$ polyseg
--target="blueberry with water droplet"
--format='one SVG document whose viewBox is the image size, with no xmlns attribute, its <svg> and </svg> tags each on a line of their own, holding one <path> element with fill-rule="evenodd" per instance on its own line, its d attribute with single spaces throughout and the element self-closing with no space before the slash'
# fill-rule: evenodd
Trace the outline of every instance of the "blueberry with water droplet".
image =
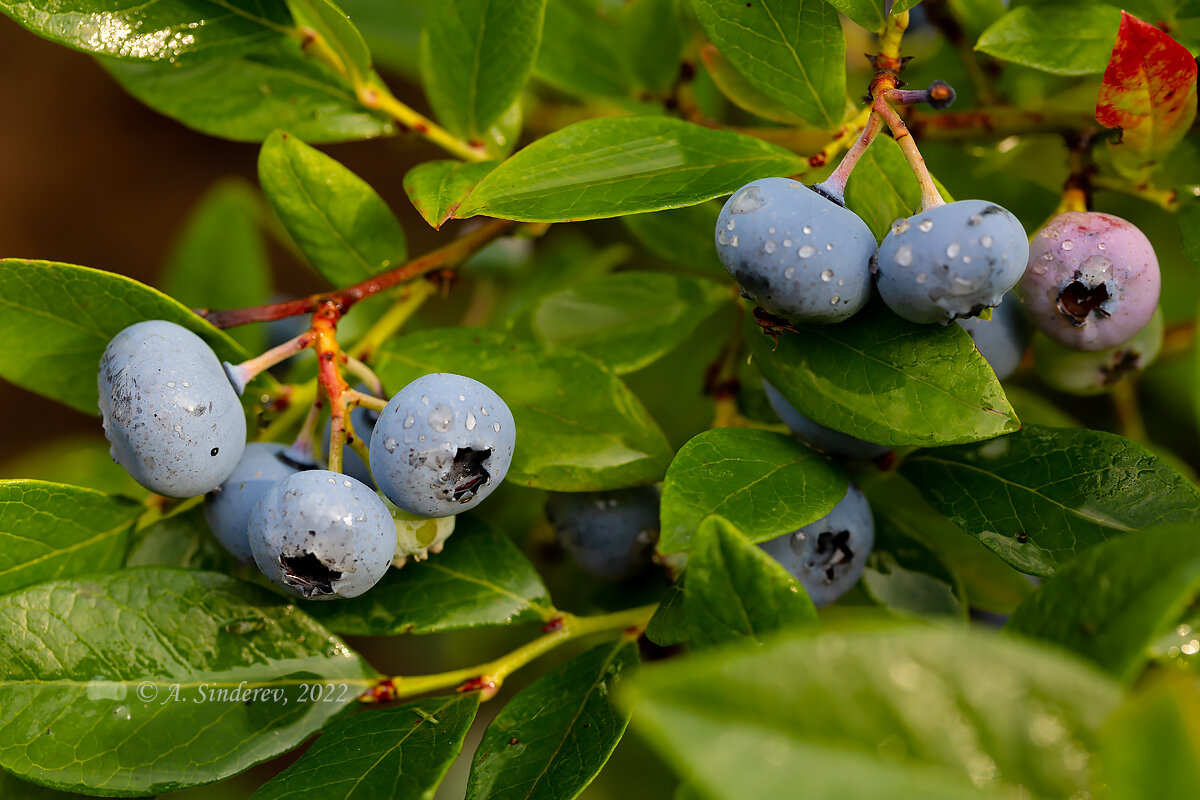
<svg viewBox="0 0 1200 800">
<path fill-rule="evenodd" d="M 775 559 L 800 582 L 816 606 L 821 607 L 832 603 L 852 588 L 858 581 L 874 543 L 874 523 L 868 502 L 860 490 L 851 483 L 844 497 L 827 516 L 796 531 L 762 543 L 760 547 Z"/>
<path fill-rule="evenodd" d="M 880 247 L 876 260 L 876 284 L 883 300 L 898 315 L 913 322 L 947 324 L 956 319 L 976 316 L 983 310 L 1000 304 L 1003 297 L 1020 279 L 1028 259 L 1028 245 L 1024 228 L 1012 214 L 994 203 L 980 200 L 965 200 L 934 207 L 893 225 Z"/>
<path fill-rule="evenodd" d="M 859 311 L 869 299 L 871 282 L 869 266 L 876 242 L 868 226 L 855 214 L 817 190 L 787 178 L 768 178 L 751 182 L 733 194 L 720 213 L 716 229 L 716 249 L 729 274 L 736 280 L 744 295 L 771 314 L 795 324 L 812 323 L 823 324 L 841 322 Z"/>
<path fill-rule="evenodd" d="M 885 446 L 864 441 L 816 423 L 796 410 L 776 388 L 764 379 L 762 385 L 770 406 L 796 437 L 813 448 L 830 455 L 843 456 L 858 459 L 871 460 L 886 455 L 891 449 Z"/>
<path fill-rule="evenodd" d="M 245 447 L 246 425 L 240 401 L 215 354 L 199 336 L 172 322 L 152 320 L 126 327 L 109 342 L 100 361 L 98 381 L 100 411 L 113 458 L 143 487 L 169 497 L 190 497 L 201 495 L 220 485 L 236 468 Z"/>
<path fill-rule="evenodd" d="M 1067 212 L 1055 217 L 1035 235 L 1030 247 L 1029 265 L 1021 284 L 1022 297 L 1031 318 L 1041 332 L 1072 349 L 1088 351 L 1103 350 L 1121 344 L 1142 330 L 1151 320 L 1159 300 L 1161 280 L 1157 257 L 1148 239 L 1136 226 L 1121 218 L 1098 212 Z"/>
<path fill-rule="evenodd" d="M 376 423 L 370 446 L 370 468 L 381 491 L 398 507 L 425 517 L 442 517 L 461 513 L 477 505 L 502 482 L 510 465 L 515 444 L 515 425 L 510 409 L 499 396 L 484 384 L 463 376 L 437 372 L 415 380 L 391 398 Z"/>
<path fill-rule="evenodd" d="M 546 503 L 546 516 L 555 528 L 559 542 L 582 571 L 600 579 L 613 581 L 631 578 L 648 565 L 659 533 L 659 493 L 653 485 L 634 488 L 602 492 L 552 493 Z"/>
<path fill-rule="evenodd" d="M 1010 291 L 1001 304 L 995 307 L 990 320 L 985 320 L 978 318 L 960 319 L 956 321 L 971 337 L 977 349 L 989 363 L 998 379 L 1006 379 L 1016 370 L 1030 342 L 1029 324 L 1021 308 L 1019 298 Z"/>
<path fill-rule="evenodd" d="M 396 552 L 396 530 L 392 517 L 382 499 L 366 485 L 346 475 L 325 470 L 299 471 L 267 488 L 252 511 L 248 525 L 248 539 L 255 562 L 264 575 L 294 597 L 319 600 L 357 597 L 372 588 L 386 573 Z"/>
</svg>

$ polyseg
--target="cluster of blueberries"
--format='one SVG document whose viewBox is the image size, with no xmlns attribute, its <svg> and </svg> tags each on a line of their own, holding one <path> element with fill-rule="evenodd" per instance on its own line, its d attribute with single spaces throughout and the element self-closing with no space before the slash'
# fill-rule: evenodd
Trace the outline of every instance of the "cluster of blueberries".
<svg viewBox="0 0 1200 800">
<path fill-rule="evenodd" d="M 171 497 L 205 496 L 205 514 L 216 537 L 242 562 L 254 561 L 263 574 L 293 596 L 311 599 L 358 597 L 377 583 L 393 562 L 438 551 L 453 525 L 438 524 L 477 505 L 495 489 L 507 474 L 515 443 L 515 423 L 507 404 L 487 386 L 466 377 L 439 372 L 416 379 L 393 396 L 375 419 L 369 445 L 370 466 L 379 491 L 356 477 L 323 469 L 309 446 L 246 442 L 246 420 L 230 370 L 197 335 L 169 321 L 153 320 L 126 327 L 108 345 L 99 364 L 99 404 L 112 455 L 144 488 Z"/>
</svg>

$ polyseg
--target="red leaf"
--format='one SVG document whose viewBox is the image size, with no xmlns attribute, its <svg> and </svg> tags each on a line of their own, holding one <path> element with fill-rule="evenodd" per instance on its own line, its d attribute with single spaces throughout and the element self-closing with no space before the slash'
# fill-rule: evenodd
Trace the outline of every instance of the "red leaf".
<svg viewBox="0 0 1200 800">
<path fill-rule="evenodd" d="M 1197 63 L 1187 49 L 1155 26 L 1123 12 L 1120 28 L 1103 80 L 1096 110 L 1096 119 L 1103 126 L 1122 129 L 1121 149 L 1145 166 L 1157 160 L 1174 146 L 1189 129 L 1196 115 L 1197 95 Z"/>
</svg>

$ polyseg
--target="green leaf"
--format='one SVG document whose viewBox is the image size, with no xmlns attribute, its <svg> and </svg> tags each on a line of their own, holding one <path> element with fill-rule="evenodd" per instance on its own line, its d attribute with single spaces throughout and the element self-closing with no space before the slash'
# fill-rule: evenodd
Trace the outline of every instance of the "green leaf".
<svg viewBox="0 0 1200 800">
<path fill-rule="evenodd" d="M 615 643 L 601 645 L 548 672 L 511 700 L 489 725 L 476 752 L 467 789 L 466 800 L 572 800 L 595 778 L 618 744 L 628 724 L 629 715 L 611 705 L 610 697 L 624 670 L 636 667 L 638 660 L 636 644 L 623 638 Z"/>
<path fill-rule="evenodd" d="M 338 720 L 322 732 L 314 745 L 297 761 L 254 793 L 251 800 L 297 800 L 318 796 L 326 800 L 376 800 L 380 798 L 404 798 L 408 800 L 431 800 L 450 766 L 457 757 L 477 712 L 479 701 L 477 692 L 447 697 L 433 697 L 391 708 L 374 709 Z"/>
<path fill-rule="evenodd" d="M 141 504 L 125 498 L 67 485 L 31 480 L 0 480 L 0 590 L 2 594 L 33 584 L 88 572 L 116 569 L 122 566 L 129 543 L 129 528 L 145 509 Z"/>
<path fill-rule="evenodd" d="M 161 280 L 163 291 L 191 308 L 222 309 L 245 307 L 265 302 L 270 294 L 270 266 L 265 247 L 257 222 L 261 201 L 254 191 L 241 180 L 221 180 L 201 198 L 191 213 L 186 226 L 169 255 Z M 249 325 L 233 329 L 229 334 L 251 353 L 265 350 L 265 332 L 262 326 Z"/>
<path fill-rule="evenodd" d="M 706 280 L 652 272 L 628 271 L 599 277 L 544 297 L 533 312 L 532 323 L 536 336 L 549 345 L 573 348 L 597 358 L 618 374 L 636 371 L 652 363 L 687 339 L 698 326 L 734 298 L 727 286 Z"/>
<path fill-rule="evenodd" d="M 3 258 L 0 262 L 0 335 L 8 346 L 0 350 L 0 376 L 17 385 L 91 415 L 97 414 L 97 377 L 100 358 L 109 341 L 125 327 L 144 320 L 159 319 L 174 322 L 200 335 L 213 347 L 218 357 L 237 363 L 247 356 L 228 335 L 214 328 L 177 301 L 145 285 L 113 273 L 53 262 Z"/>
<path fill-rule="evenodd" d="M 1057 644 L 1090 659 L 1122 681 L 1135 678 L 1146 660 L 1149 644 L 1171 627 L 1200 592 L 1200 532 L 1192 525 L 1142 531 L 1101 544 L 1081 554 L 1078 559 L 1062 568 L 1017 608 L 1004 630 Z"/>
<path fill-rule="evenodd" d="M 1030 426 L 1015 434 L 986 443 L 917 452 L 904 461 L 901 471 L 937 509 L 1020 571 L 1047 577 L 1088 548 L 1115 536 L 1163 523 L 1195 520 L 1200 512 L 1200 490 L 1139 445 L 1115 435 L 1087 429 L 1059 429 Z"/>
<path fill-rule="evenodd" d="M 1194 678 L 1170 673 L 1161 673 L 1113 714 L 1101 732 L 1098 785 L 1105 787 L 1098 795 L 1106 800 L 1157 800 L 1168 797 L 1184 797 L 1194 790 L 1196 776 L 1200 769 L 1200 688 Z"/>
<path fill-rule="evenodd" d="M 816 623 L 816 609 L 799 583 L 776 561 L 755 545 L 725 519 L 712 515 L 701 523 L 693 539 L 688 561 L 684 601 L 689 643 L 697 647 L 707 647 L 748 638 L 759 643 L 779 630 Z"/>
<path fill-rule="evenodd" d="M 858 25 L 871 32 L 878 33 L 882 31 L 886 20 L 884 9 L 886 3 L 875 0 L 827 0 L 827 2 Z"/>
<path fill-rule="evenodd" d="M 1179 209 L 1177 216 L 1184 253 L 1193 266 L 1200 270 L 1200 205 L 1187 205 Z"/>
<path fill-rule="evenodd" d="M 695 436 L 682 447 L 666 472 L 661 505 L 661 533 L 658 550 L 665 554 L 689 551 L 692 536 L 706 516 L 713 514 L 726 518 L 752 541 L 763 541 L 788 533 L 825 516 L 847 494 L 846 474 L 825 458 L 788 436 L 749 428 L 715 428 Z"/>
<path fill-rule="evenodd" d="M 372 684 L 375 675 L 367 664 L 307 616 L 270 593 L 218 574 L 158 568 L 138 568 L 112 574 L 40 584 L 0 598 L 0 704 L 7 710 L 0 724 L 0 766 L 20 777 L 59 789 L 117 796 L 144 796 L 217 781 L 296 747 Z M 234 691 L 278 690 L 278 695 L 259 694 L 248 702 Z M 326 693 L 318 703 L 305 688 L 322 684 Z"/>
<path fill-rule="evenodd" d="M 587 356 L 563 349 L 549 351 L 538 345 L 495 332 L 465 328 L 428 330 L 393 339 L 379 353 L 376 369 L 386 386 L 403 386 L 423 375 L 435 372 L 449 372 L 474 378 L 494 389 L 511 409 L 517 426 L 517 443 L 507 480 L 555 491 L 595 491 L 641 485 L 661 479 L 672 456 L 665 436 L 637 398 L 610 372 Z"/>
<path fill-rule="evenodd" d="M 319 35 L 342 63 L 352 86 L 357 86 L 370 81 L 372 63 L 369 49 L 362 35 L 343 10 L 329 0 L 286 0 L 298 24 L 308 26 Z"/>
<path fill-rule="evenodd" d="M 753 179 L 805 170 L 807 162 L 784 149 L 738 133 L 710 129 L 679 120 L 653 117 L 622 117 L 585 120 L 551 134 L 522 149 L 483 179 L 458 209 L 457 218 L 481 215 L 524 221 L 555 222 L 602 218 L 687 206 L 728 194 Z"/>
<path fill-rule="evenodd" d="M 655 255 L 670 262 L 704 274 L 728 277 L 711 241 L 721 207 L 719 202 L 709 202 L 691 206 L 652 213 L 634 214 L 622 216 L 621 221 L 633 236 Z"/>
<path fill-rule="evenodd" d="M 399 222 L 382 198 L 364 181 L 338 162 L 283 131 L 274 131 L 264 143 L 258 158 L 259 179 L 268 200 L 294 239 L 319 273 L 336 287 L 354 284 L 404 262 L 407 254 L 406 238 Z"/>
<path fill-rule="evenodd" d="M 1083 75 L 1101 73 L 1105 70 L 1120 23 L 1120 11 L 1115 7 L 1098 3 L 1023 6 L 1013 9 L 989 27 L 980 37 L 974 48 L 997 58 L 1058 75 Z"/>
<path fill-rule="evenodd" d="M 1094 747 L 1099 726 L 1120 701 L 1120 687 L 1101 674 L 1048 650 L 966 629 L 907 626 L 790 636 L 755 649 L 725 650 L 643 668 L 624 695 L 639 731 L 714 800 L 795 797 L 799 786 L 806 800 L 875 800 L 879 797 L 960 800 L 1005 797 L 1061 798 L 1081 792 L 1088 787 L 1088 752 Z"/>
<path fill-rule="evenodd" d="M 621 35 L 619 18 L 614 9 L 605 7 L 602 0 L 553 0 L 546 5 L 543 36 L 535 67 L 538 79 L 565 92 L 585 97 L 623 97 L 632 90 L 632 77 L 624 67 L 623 59 L 625 42 Z"/>
<path fill-rule="evenodd" d="M 80 795 L 61 792 L 36 785 L 19 779 L 0 770 L 0 796 L 8 800 L 80 800 Z"/>
<path fill-rule="evenodd" d="M 746 336 L 751 354 L 762 373 L 798 411 L 819 423 L 862 440 L 888 446 L 950 444 L 988 439 L 1017 429 L 1019 424 L 991 367 L 977 351 L 969 335 L 958 326 L 915 325 L 900 318 L 878 302 L 850 320 L 834 326 L 804 326 L 796 333 L 782 333 L 775 344 L 747 315 Z"/>
<path fill-rule="evenodd" d="M 404 6 L 404 13 L 396 14 L 394 4 L 375 0 L 340 0 L 339 5 L 350 16 L 362 33 L 376 62 L 391 72 L 397 73 L 415 84 L 418 78 L 418 60 L 420 35 L 427 12 L 427 0 L 408 0 Z"/>
<path fill-rule="evenodd" d="M 697 17 L 711 40 L 728 60 L 737 67 L 750 83 L 810 123 L 832 130 L 841 123 L 846 102 L 845 67 L 845 42 L 836 9 L 822 0 L 757 0 L 748 6 L 743 0 L 691 0 Z"/>
<path fill-rule="evenodd" d="M 89 434 L 75 434 L 46 438 L 33 450 L 20 450 L 10 454 L 0 466 L 0 478 L 19 479 L 34 479 L 67 484 L 95 490 L 112 495 L 118 494 L 136 498 L 148 493 L 111 457 L 109 442 L 105 438 L 99 425 Z"/>
<path fill-rule="evenodd" d="M 382 636 L 408 633 L 423 634 L 485 626 L 550 620 L 554 613 L 546 588 L 531 564 L 507 537 L 470 516 L 457 519 L 455 532 L 443 552 L 389 571 L 381 582 L 363 596 L 335 603 L 312 604 L 309 614 L 330 629 L 343 634 Z"/>
<path fill-rule="evenodd" d="M 192 61 L 253 51 L 280 38 L 292 20 L 283 0 L 156 0 L 150 3 L 136 0 L 0 0 L 0 11 L 39 36 L 78 50 L 131 61 Z"/>
<path fill-rule="evenodd" d="M 499 119 L 518 97 L 532 70 L 541 40 L 546 0 L 507 0 L 503 2 L 488 0 L 452 0 L 428 16 L 422 35 L 420 61 L 422 78 L 428 98 L 438 118 L 452 133 L 469 140 L 481 140 L 491 125 Z"/>
<path fill-rule="evenodd" d="M 680 74 L 680 64 L 684 46 L 684 30 L 678 0 L 633 0 L 622 5 L 621 32 L 625 60 L 635 81 L 650 92 L 660 94 L 668 93 Z"/>
<path fill-rule="evenodd" d="M 701 47 L 700 54 L 709 75 L 717 89 L 731 102 L 739 108 L 768 120 L 795 126 L 806 124 L 802 118 L 788 109 L 784 104 L 758 89 L 743 76 L 712 44 Z"/>
<path fill-rule="evenodd" d="M 662 647 L 678 644 L 687 640 L 687 623 L 685 611 L 685 596 L 681 585 L 677 583 L 672 585 L 666 598 L 655 612 L 646 627 L 645 634 L 650 641 Z"/>
<path fill-rule="evenodd" d="M 846 186 L 846 206 L 860 216 L 868 225 L 878 241 L 882 240 L 894 222 L 919 212 L 921 201 L 920 187 L 898 144 L 888 137 L 881 137 L 876 140 L 859 161 Z M 935 178 L 935 182 L 947 202 L 952 200 L 945 188 Z"/>
<path fill-rule="evenodd" d="M 166 566 L 233 574 L 240 566 L 237 561 L 211 533 L 202 505 L 197 505 L 158 520 L 136 531 L 125 562 L 125 566 Z"/>
<path fill-rule="evenodd" d="M 961 585 L 936 553 L 919 539 L 907 534 L 900 525 L 885 517 L 876 517 L 875 541 L 861 578 L 863 589 L 872 600 L 891 611 L 903 615 L 927 617 L 946 616 L 964 618 L 967 608 Z"/>
<path fill-rule="evenodd" d="M 238 141 L 262 142 L 273 130 L 283 128 L 312 144 L 367 139 L 394 133 L 394 123 L 361 107 L 351 86 L 342 77 L 303 55 L 297 42 L 289 40 L 240 57 L 220 59 L 198 64 L 160 65 L 128 64 L 103 59 L 102 65 L 123 88 L 149 107 L 203 133 Z"/>
<path fill-rule="evenodd" d="M 416 166 L 406 174 L 403 181 L 405 190 L 414 207 L 433 228 L 438 229 L 453 216 L 466 197 L 481 180 L 497 166 L 498 162 L 494 161 L 467 163 L 451 160 L 427 161 Z"/>
</svg>

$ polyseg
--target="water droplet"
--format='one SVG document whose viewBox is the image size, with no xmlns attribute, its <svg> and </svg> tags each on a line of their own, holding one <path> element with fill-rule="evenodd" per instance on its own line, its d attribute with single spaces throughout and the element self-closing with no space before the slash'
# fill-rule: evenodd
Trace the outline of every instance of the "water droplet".
<svg viewBox="0 0 1200 800">
<path fill-rule="evenodd" d="M 501 430 L 501 426 L 499 422 L 494 422 L 493 424 L 493 428 L 495 432 L 499 432 Z"/>
<path fill-rule="evenodd" d="M 768 254 L 772 254 L 776 251 L 777 247 L 776 243 L 772 240 L 768 240 L 763 247 L 764 251 Z"/>
<path fill-rule="evenodd" d="M 784 275 L 785 279 L 792 279 L 794 275 L 795 271 L 795 267 L 788 267 L 785 271 Z"/>
<path fill-rule="evenodd" d="M 821 274 L 821 280 L 825 282 L 829 282 L 834 278 L 834 274 L 833 270 L 829 269 L 824 269 Z"/>
<path fill-rule="evenodd" d="M 838 294 L 834 294 L 831 298 L 831 305 L 836 305 L 840 302 L 841 298 Z"/>
<path fill-rule="evenodd" d="M 718 231 L 717 239 L 718 243 L 723 246 L 728 246 L 730 243 L 730 237 L 726 230 L 723 229 Z"/>
<path fill-rule="evenodd" d="M 912 252 L 912 248 L 906 244 L 897 249 L 895 257 L 896 263 L 903 267 L 911 266 L 913 259 Z"/>
<path fill-rule="evenodd" d="M 798 256 L 805 259 L 809 258 L 816 253 L 816 248 L 810 245 L 803 245 L 797 252 Z"/>
<path fill-rule="evenodd" d="M 461 402 L 465 402 L 466 398 L 465 395 L 460 394 L 457 399 Z"/>
<path fill-rule="evenodd" d="M 967 264 L 971 263 L 971 258 L 969 255 L 966 255 L 962 256 L 962 262 L 963 264 Z"/>
<path fill-rule="evenodd" d="M 982 223 L 982 216 L 979 214 L 973 214 L 968 220 L 968 225 L 972 226 L 976 226 Z"/>
<path fill-rule="evenodd" d="M 1061 246 L 1064 251 L 1071 251 L 1074 246 L 1073 242 L 1069 240 L 1065 240 L 1067 241 L 1063 241 Z"/>
<path fill-rule="evenodd" d="M 449 429 L 454 418 L 454 413 L 452 409 L 443 404 L 438 404 L 428 413 L 428 422 L 430 426 L 434 431 L 443 432 Z"/>
<path fill-rule="evenodd" d="M 826 251 L 832 251 L 834 248 L 832 243 L 827 243 L 825 246 Z"/>
<path fill-rule="evenodd" d="M 489 416 L 489 413 L 486 407 L 480 407 L 480 412 L 482 416 Z"/>
<path fill-rule="evenodd" d="M 910 227 L 910 222 L 906 219 L 899 219 L 894 222 L 892 228 L 893 235 L 902 235 L 908 231 Z"/>
<path fill-rule="evenodd" d="M 410 414 L 405 420 L 403 424 L 403 428 L 407 429 L 411 428 L 415 423 L 414 417 Z"/>
<path fill-rule="evenodd" d="M 771 236 L 775 234 L 777 229 L 773 226 L 772 226 L 768 228 L 768 232 Z"/>
<path fill-rule="evenodd" d="M 731 213 L 736 214 L 742 214 L 752 212 L 757 210 L 762 206 L 764 202 L 761 196 L 761 189 L 757 186 L 747 186 L 734 195 L 729 206 Z"/>
<path fill-rule="evenodd" d="M 958 242 L 954 242 L 947 246 L 946 253 L 947 257 L 952 259 L 957 257 L 961 251 L 961 244 Z"/>
<path fill-rule="evenodd" d="M 418 438 L 419 441 L 424 442 L 427 438 L 425 434 L 421 434 Z"/>
<path fill-rule="evenodd" d="M 738 247 L 738 236 L 734 234 L 729 242 L 730 246 L 735 248 Z"/>
<path fill-rule="evenodd" d="M 926 219 L 919 224 L 919 228 L 921 232 L 928 232 L 933 228 L 933 223 L 931 219 Z"/>
<path fill-rule="evenodd" d="M 131 719 L 131 715 L 129 707 L 121 704 L 113 709 L 113 717 L 119 720 L 129 721 Z"/>
<path fill-rule="evenodd" d="M 398 444 L 397 440 L 393 437 L 388 436 L 383 441 L 383 446 L 389 453 L 393 453 L 395 451 Z"/>
<path fill-rule="evenodd" d="M 735 220 L 730 219 L 725 227 L 729 231 L 733 231 L 735 228 Z"/>
<path fill-rule="evenodd" d="M 980 238 L 980 244 L 985 248 L 989 248 L 993 246 L 994 240 L 990 235 L 985 235 Z"/>
<path fill-rule="evenodd" d="M 785 248 L 791 248 L 794 242 L 790 239 L 784 239 L 781 245 Z"/>
<path fill-rule="evenodd" d="M 170 388 L 175 388 L 177 384 L 173 381 L 167 381 L 166 386 Z"/>
<path fill-rule="evenodd" d="M 1103 250 L 1102 251 L 1107 249 L 1107 244 L 1103 242 L 1099 242 L 1097 246 L 1099 250 Z"/>
<path fill-rule="evenodd" d="M 430 402 L 430 400 L 428 396 L 422 396 L 421 399 L 421 403 L 424 405 L 428 406 Z"/>
<path fill-rule="evenodd" d="M 188 382 L 183 382 L 182 385 L 185 388 L 190 388 L 191 384 Z"/>
<path fill-rule="evenodd" d="M 918 284 L 923 284 L 927 279 L 927 273 L 923 272 L 918 273 L 915 279 Z"/>
<path fill-rule="evenodd" d="M 802 228 L 802 232 L 806 235 L 811 235 L 812 231 L 812 227 L 807 225 L 806 225 Z"/>
<path fill-rule="evenodd" d="M 468 412 L 466 418 L 465 422 L 465 426 L 466 430 L 471 431 L 475 429 L 477 423 L 477 419 L 472 412 Z"/>
<path fill-rule="evenodd" d="M 1032 267 L 1033 274 L 1040 276 L 1047 274 L 1047 267 L 1041 264 L 1037 264 Z"/>
<path fill-rule="evenodd" d="M 838 287 L 843 287 L 845 283 L 845 279 L 839 279 L 837 283 Z"/>
</svg>

